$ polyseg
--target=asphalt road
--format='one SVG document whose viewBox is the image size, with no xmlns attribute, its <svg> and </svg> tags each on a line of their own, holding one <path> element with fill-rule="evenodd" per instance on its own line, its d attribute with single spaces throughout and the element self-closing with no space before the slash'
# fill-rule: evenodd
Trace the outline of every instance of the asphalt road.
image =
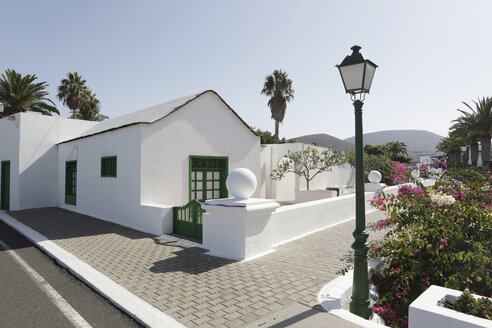
<svg viewBox="0 0 492 328">
<path fill-rule="evenodd" d="M 138 323 L 115 307 L 108 301 L 77 279 L 38 249 L 29 241 L 7 225 L 0 221 L 0 327 L 48 327 L 52 328 L 81 327 L 102 327 L 106 328 L 117 327 L 141 327 Z M 30 273 L 22 263 L 23 262 L 35 271 Z M 4 245 L 8 246 L 11 250 L 6 250 Z"/>
</svg>

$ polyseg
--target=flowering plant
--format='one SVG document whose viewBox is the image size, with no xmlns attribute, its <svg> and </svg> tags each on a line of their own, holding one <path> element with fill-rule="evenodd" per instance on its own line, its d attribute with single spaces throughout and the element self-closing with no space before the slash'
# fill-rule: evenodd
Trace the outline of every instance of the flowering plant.
<svg viewBox="0 0 492 328">
<path fill-rule="evenodd" d="M 399 184 L 410 181 L 409 180 L 410 175 L 410 171 L 408 168 L 405 164 L 394 161 L 390 161 L 386 164 L 390 167 L 391 171 L 390 177 L 394 185 L 395 184 Z"/>
<path fill-rule="evenodd" d="M 407 185 L 400 188 L 397 195 L 388 195 L 382 194 L 372 201 L 373 206 L 388 213 L 387 218 L 375 224 L 376 229 L 392 227 L 382 241 L 374 242 L 370 250 L 370 256 L 387 259 L 386 268 L 373 274 L 372 281 L 378 288 L 380 298 L 373 308 L 385 321 L 388 326 L 405 327 L 408 321 L 408 305 L 432 284 L 460 290 L 467 288 L 474 293 L 487 296 L 492 295 L 492 178 L 489 172 L 481 172 L 470 170 L 452 170 L 446 172 L 433 187 Z"/>
</svg>

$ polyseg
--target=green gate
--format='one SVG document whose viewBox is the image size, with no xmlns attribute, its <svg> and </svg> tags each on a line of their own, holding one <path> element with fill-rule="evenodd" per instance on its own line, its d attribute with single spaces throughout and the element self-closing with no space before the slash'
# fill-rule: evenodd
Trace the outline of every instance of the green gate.
<svg viewBox="0 0 492 328">
<path fill-rule="evenodd" d="M 205 211 L 201 207 L 202 203 L 195 199 L 190 201 L 187 205 L 180 207 L 173 207 L 173 232 L 178 234 L 192 238 L 202 240 L 202 215 Z"/>
</svg>

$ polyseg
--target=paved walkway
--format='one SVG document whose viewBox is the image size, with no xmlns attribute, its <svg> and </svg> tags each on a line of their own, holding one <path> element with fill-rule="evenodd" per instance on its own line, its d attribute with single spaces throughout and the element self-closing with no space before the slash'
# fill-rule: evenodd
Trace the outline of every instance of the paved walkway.
<svg viewBox="0 0 492 328">
<path fill-rule="evenodd" d="M 336 277 L 336 272 L 352 262 L 352 251 L 350 247 L 352 240 L 353 220 L 277 247 L 275 252 L 250 262 L 239 262 L 206 255 L 205 250 L 162 237 L 157 237 L 93 218 L 56 208 L 47 208 L 9 212 L 11 216 L 37 231 L 138 296 L 189 327 L 284 327 L 288 326 L 345 327 L 359 327 L 327 313 L 319 312 L 316 296 L 323 285 Z M 381 218 L 381 213 L 374 212 L 366 217 L 370 222 Z"/>
</svg>

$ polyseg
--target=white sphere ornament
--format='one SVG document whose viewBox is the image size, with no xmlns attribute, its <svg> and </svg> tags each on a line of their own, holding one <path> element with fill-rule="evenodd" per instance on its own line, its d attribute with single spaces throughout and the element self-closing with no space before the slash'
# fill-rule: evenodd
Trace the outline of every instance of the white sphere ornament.
<svg viewBox="0 0 492 328">
<path fill-rule="evenodd" d="M 381 173 L 379 171 L 373 170 L 374 171 L 370 171 L 368 175 L 368 180 L 372 183 L 379 183 L 381 181 L 382 177 Z"/>
<path fill-rule="evenodd" d="M 234 170 L 230 172 L 226 180 L 226 185 L 227 189 L 232 196 L 239 199 L 248 199 L 255 192 L 257 185 L 257 181 L 256 177 L 252 171 L 246 168 L 240 168 Z"/>
<path fill-rule="evenodd" d="M 412 169 L 411 174 L 414 179 L 416 179 L 420 177 L 420 170 L 413 170 Z"/>
</svg>

